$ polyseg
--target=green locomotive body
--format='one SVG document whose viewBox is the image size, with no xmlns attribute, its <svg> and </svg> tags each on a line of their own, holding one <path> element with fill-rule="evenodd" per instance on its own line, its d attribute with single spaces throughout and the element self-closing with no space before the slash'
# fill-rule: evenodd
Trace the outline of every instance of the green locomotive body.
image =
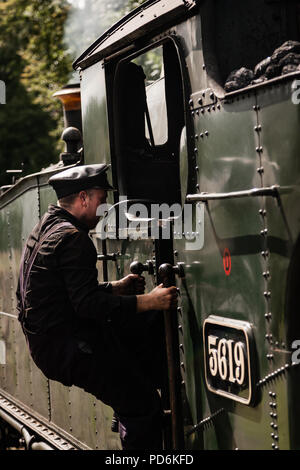
<svg viewBox="0 0 300 470">
<path fill-rule="evenodd" d="M 248 1 L 149 0 L 116 24 L 75 61 L 74 67 L 80 72 L 84 155 L 84 164 L 105 163 L 111 164 L 111 180 L 116 190 L 110 196 L 112 218 L 105 218 L 91 235 L 99 253 L 99 280 L 118 279 L 129 273 L 132 261 L 142 262 L 147 291 L 162 281 L 164 271 L 160 266 L 168 264 L 169 281 L 175 278 L 180 293 L 178 312 L 164 312 L 166 349 L 161 353 L 167 379 L 162 390 L 166 414 L 165 448 L 198 450 L 205 449 L 299 449 L 299 371 L 300 323 L 297 311 L 298 303 L 300 213 L 299 204 L 300 172 L 299 104 L 297 90 L 300 83 L 300 70 L 252 82 L 227 93 L 223 87 L 230 72 L 241 67 L 253 68 L 282 44 L 300 37 L 299 1 Z M 99 449 L 120 449 L 119 439 L 110 429 L 112 415 L 110 409 L 76 387 L 69 388 L 45 378 L 31 361 L 16 314 L 15 294 L 21 252 L 26 238 L 49 204 L 55 202 L 55 195 L 48 183 L 49 176 L 66 167 L 61 163 L 22 179 L 0 196 L 0 352 L 0 417 L 22 431 L 28 446 L 60 448 Z M 155 72 L 146 65 L 155 57 Z M 169 230 L 170 236 L 162 236 L 163 230 Z M 36 437 L 31 443 L 28 433 Z"/>
</svg>

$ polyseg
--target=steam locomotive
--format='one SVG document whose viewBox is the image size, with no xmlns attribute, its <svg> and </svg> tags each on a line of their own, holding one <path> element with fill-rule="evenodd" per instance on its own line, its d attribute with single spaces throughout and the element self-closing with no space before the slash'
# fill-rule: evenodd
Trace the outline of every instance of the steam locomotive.
<svg viewBox="0 0 300 470">
<path fill-rule="evenodd" d="M 66 128 L 63 134 L 67 147 L 59 162 L 40 172 L 18 179 L 15 184 L 1 189 L 0 212 L 0 422 L 2 447 L 12 435 L 21 435 L 27 449 L 120 449 L 119 437 L 111 430 L 112 410 L 82 390 L 47 380 L 31 361 L 17 317 L 15 294 L 22 248 L 28 234 L 56 197 L 47 180 L 52 175 L 74 164 L 109 163 L 111 183 L 117 190 L 109 195 L 111 218 L 105 217 L 91 234 L 99 255 L 99 281 L 119 279 L 130 271 L 143 273 L 148 291 L 161 282 L 169 285 L 175 282 L 180 292 L 177 312 L 162 312 L 163 330 L 160 346 L 165 379 L 161 389 L 165 414 L 164 449 L 299 449 L 300 340 L 299 297 L 300 261 L 300 204 L 299 66 L 300 1 L 239 0 L 148 0 L 111 27 L 74 62 L 80 77 L 80 88 L 68 87 L 57 93 L 64 104 Z M 139 215 L 142 206 L 148 210 L 153 204 L 159 206 L 158 214 Z M 161 236 L 164 228 L 169 230 L 170 237 Z M 155 69 L 147 66 L 155 57 Z M 152 227 L 157 227 L 158 236 L 153 236 Z M 153 355 L 158 344 L 153 338 Z M 127 206 L 120 214 L 114 209 Z"/>
</svg>

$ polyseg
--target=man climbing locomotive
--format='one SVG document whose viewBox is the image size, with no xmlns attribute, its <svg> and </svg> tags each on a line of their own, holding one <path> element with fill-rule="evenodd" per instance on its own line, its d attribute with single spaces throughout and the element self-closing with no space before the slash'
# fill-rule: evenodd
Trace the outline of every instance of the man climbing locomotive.
<svg viewBox="0 0 300 470">
<path fill-rule="evenodd" d="M 147 294 L 143 294 L 145 282 L 143 277 L 131 274 L 118 281 L 99 284 L 96 266 L 97 254 L 93 243 L 88 234 L 89 230 L 95 228 L 99 220 L 96 214 L 98 206 L 106 201 L 107 191 L 112 190 L 106 178 L 107 165 L 99 164 L 73 167 L 51 177 L 49 181 L 58 196 L 58 206 L 50 205 L 47 212 L 31 233 L 26 243 L 21 264 L 17 294 L 18 300 L 19 317 L 33 360 L 49 379 L 56 380 L 68 386 L 75 385 L 82 388 L 113 408 L 118 419 L 120 436 L 123 449 L 161 449 L 161 435 L 162 413 L 160 399 L 154 382 L 142 367 L 141 357 L 133 354 L 134 348 L 127 343 L 133 341 L 138 349 L 145 338 L 139 328 L 141 319 L 158 313 L 152 311 L 167 310 L 177 306 L 177 294 L 175 286 L 167 288 L 160 285 Z M 125 334 L 130 331 L 130 341 Z"/>
</svg>

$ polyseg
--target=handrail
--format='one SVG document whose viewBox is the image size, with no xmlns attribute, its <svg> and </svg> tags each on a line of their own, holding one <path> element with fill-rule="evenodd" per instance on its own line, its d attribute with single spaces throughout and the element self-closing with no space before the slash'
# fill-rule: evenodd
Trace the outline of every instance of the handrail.
<svg viewBox="0 0 300 470">
<path fill-rule="evenodd" d="M 279 192 L 280 186 L 274 185 L 270 187 L 254 188 L 247 190 L 237 191 L 225 193 L 208 193 L 204 192 L 197 194 L 190 194 L 185 197 L 188 202 L 205 202 L 211 200 L 227 199 L 236 198 L 251 197 L 266 196 L 279 197 Z"/>
</svg>

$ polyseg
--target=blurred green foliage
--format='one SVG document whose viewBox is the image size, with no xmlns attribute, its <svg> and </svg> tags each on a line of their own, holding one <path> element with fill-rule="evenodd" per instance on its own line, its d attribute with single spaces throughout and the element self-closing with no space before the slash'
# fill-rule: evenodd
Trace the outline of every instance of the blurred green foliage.
<svg viewBox="0 0 300 470">
<path fill-rule="evenodd" d="M 61 149 L 60 140 L 63 124 L 61 103 L 52 97 L 53 93 L 67 83 L 71 68 L 71 61 L 64 49 L 63 45 L 64 25 L 70 5 L 64 0 L 8 0 L 0 3 L 0 80 L 4 80 L 6 87 L 6 105 L 0 105 L 0 185 L 10 184 L 10 177 L 4 172 L 8 169 L 19 169 L 24 163 L 24 174 L 37 171 L 51 163 L 56 163 Z"/>
<path fill-rule="evenodd" d="M 0 105 L 0 185 L 9 184 L 12 178 L 5 173 L 9 169 L 20 169 L 24 163 L 24 175 L 31 173 L 58 161 L 59 155 L 64 146 L 60 139 L 63 128 L 62 106 L 59 100 L 53 98 L 53 94 L 70 80 L 72 73 L 72 61 L 103 33 L 108 28 L 131 10 L 142 4 L 146 0 L 0 0 L 0 80 L 4 80 L 6 87 L 6 105 Z M 145 71 L 148 79 L 153 80 L 159 78 L 161 58 L 155 51 L 150 51 L 137 59 Z M 74 78 L 78 82 L 78 74 Z"/>
</svg>

